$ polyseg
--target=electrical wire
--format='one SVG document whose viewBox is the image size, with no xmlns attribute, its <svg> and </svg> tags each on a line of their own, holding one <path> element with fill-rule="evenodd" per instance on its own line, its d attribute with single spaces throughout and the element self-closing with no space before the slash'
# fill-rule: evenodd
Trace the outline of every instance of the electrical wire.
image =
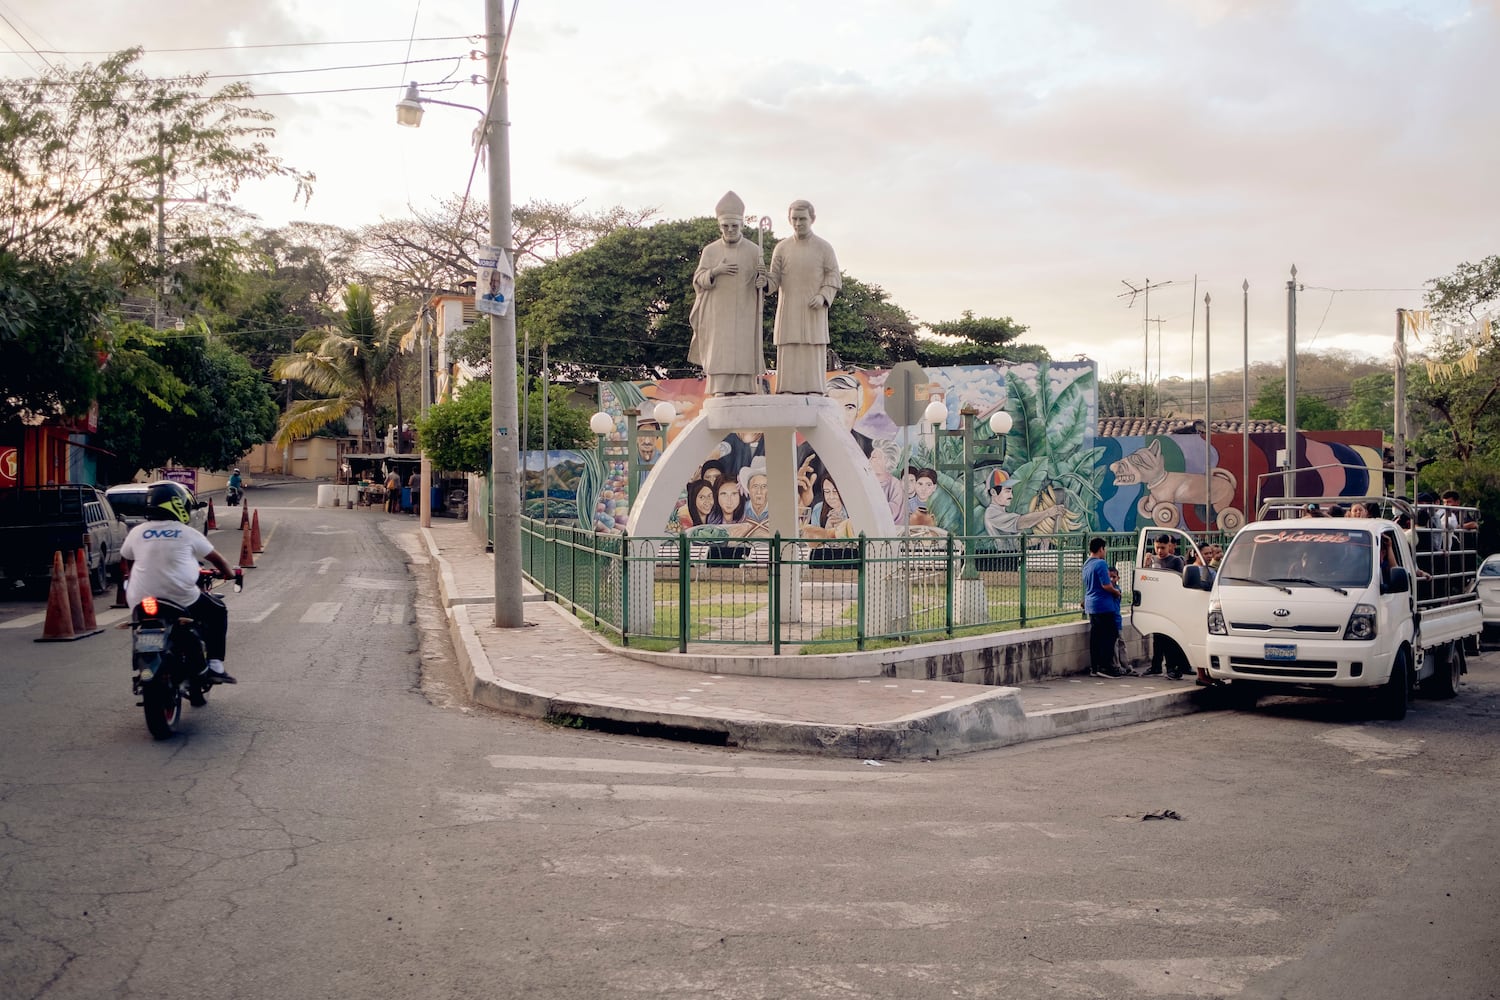
<svg viewBox="0 0 1500 1000">
<path fill-rule="evenodd" d="M 246 99 L 354 93 L 377 91 L 390 91 L 390 84 L 376 86 L 335 88 L 295 91 L 262 91 L 252 90 Z M 118 97 L 108 99 L 90 100 L 81 102 L 68 99 L 51 99 L 32 102 L 37 105 L 68 105 L 79 103 L 90 105 L 105 106 L 124 104 L 146 104 L 153 103 L 158 99 L 153 97 Z M 437 86 L 446 81 L 439 81 L 433 84 L 419 84 L 419 86 Z"/>
<path fill-rule="evenodd" d="M 436 36 L 403 39 L 399 38 L 387 39 L 341 40 L 310 42 L 268 43 L 172 48 L 142 49 L 143 54 L 152 54 L 229 51 L 349 45 L 390 44 L 437 41 L 476 41 L 482 36 L 466 35 Z M 38 55 L 49 55 L 64 56 L 115 55 L 119 50 L 33 50 Z M 25 55 L 24 50 L 0 50 L 0 54 L 15 55 Z"/>
<path fill-rule="evenodd" d="M 57 67 L 52 64 L 41 51 L 37 49 L 27 36 L 1 11 L 0 18 L 22 42 L 26 44 L 32 53 L 36 54 L 48 68 L 54 72 L 58 72 Z M 23 55 L 25 54 L 17 51 L 9 54 Z"/>
<path fill-rule="evenodd" d="M 205 80 L 238 79 L 246 77 L 274 76 L 382 68 L 440 62 L 460 61 L 465 57 L 461 55 L 424 58 L 423 59 L 365 64 L 356 64 L 295 69 L 252 71 L 224 74 L 206 74 L 201 77 Z M 196 74 L 186 73 L 174 76 L 142 78 L 139 82 L 162 84 L 198 78 Z M 35 79 L 21 82 L 38 86 L 65 87 L 78 87 L 73 80 Z"/>
</svg>

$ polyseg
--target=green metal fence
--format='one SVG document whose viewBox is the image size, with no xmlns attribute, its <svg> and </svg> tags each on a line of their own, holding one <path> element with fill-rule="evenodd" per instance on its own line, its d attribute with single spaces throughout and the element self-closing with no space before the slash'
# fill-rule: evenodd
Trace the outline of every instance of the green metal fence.
<svg viewBox="0 0 1500 1000">
<path fill-rule="evenodd" d="M 689 645 L 753 647 L 773 653 L 870 648 L 872 644 L 907 643 L 1075 620 L 1081 616 L 1082 578 L 1088 534 L 1026 535 L 1010 550 L 1001 550 L 990 536 L 866 537 L 826 542 L 766 537 L 699 542 L 685 535 L 654 537 L 602 534 L 523 518 L 523 570 L 539 590 L 623 644 L 687 651 Z M 1106 534 L 1110 564 L 1119 564 L 1127 603 L 1136 533 Z"/>
</svg>

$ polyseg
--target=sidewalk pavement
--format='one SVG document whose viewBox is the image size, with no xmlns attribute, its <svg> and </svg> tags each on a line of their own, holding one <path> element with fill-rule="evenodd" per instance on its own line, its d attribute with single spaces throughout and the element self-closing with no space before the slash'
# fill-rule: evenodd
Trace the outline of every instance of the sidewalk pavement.
<svg viewBox="0 0 1500 1000">
<path fill-rule="evenodd" d="M 581 719 L 593 727 L 746 748 L 871 759 L 909 759 L 1000 747 L 1032 740 L 1083 733 L 1194 712 L 1206 707 L 1204 691 L 1190 681 L 1151 677 L 1105 678 L 1070 676 L 1017 687 L 995 687 L 940 681 L 918 681 L 882 676 L 873 656 L 870 676 L 823 680 L 706 672 L 669 666 L 674 654 L 645 653 L 622 648 L 587 630 L 573 615 L 526 585 L 524 630 L 493 625 L 494 559 L 465 522 L 435 522 L 421 533 L 437 569 L 439 587 L 461 669 L 474 701 L 504 711 L 537 718 Z"/>
</svg>

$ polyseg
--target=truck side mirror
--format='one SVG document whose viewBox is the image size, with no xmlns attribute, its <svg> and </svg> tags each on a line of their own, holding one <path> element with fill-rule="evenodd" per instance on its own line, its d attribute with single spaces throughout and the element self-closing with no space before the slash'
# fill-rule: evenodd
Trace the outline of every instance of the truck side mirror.
<svg viewBox="0 0 1500 1000">
<path fill-rule="evenodd" d="M 1403 567 L 1392 567 L 1387 572 L 1386 579 L 1382 581 L 1381 593 L 1405 593 L 1410 591 L 1409 575 Z"/>
<path fill-rule="evenodd" d="M 1203 567 L 1192 563 L 1184 568 L 1182 576 L 1182 584 L 1184 588 L 1211 591 L 1216 573 L 1211 568 Z"/>
</svg>

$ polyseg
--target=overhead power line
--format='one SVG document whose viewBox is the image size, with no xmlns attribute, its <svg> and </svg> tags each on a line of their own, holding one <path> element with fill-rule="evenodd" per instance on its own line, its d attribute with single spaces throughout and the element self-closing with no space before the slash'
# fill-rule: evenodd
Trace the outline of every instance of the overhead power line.
<svg viewBox="0 0 1500 1000">
<path fill-rule="evenodd" d="M 394 44 L 407 44 L 413 41 L 421 42 L 436 41 L 477 40 L 484 36 L 466 35 L 451 36 L 434 36 L 411 39 L 402 38 L 306 42 L 269 43 L 171 48 L 143 49 L 144 54 L 229 51 L 263 49 L 353 45 Z M 53 49 L 33 50 L 38 55 L 68 56 L 112 55 L 121 50 L 67 50 Z M 29 50 L 0 50 L 0 54 L 23 55 Z"/>
<path fill-rule="evenodd" d="M 202 78 L 206 80 L 237 79 L 248 77 L 270 76 L 334 72 L 413 65 L 422 63 L 451 62 L 462 60 L 465 56 L 459 55 L 366 64 L 356 64 L 290 69 L 255 71 L 221 74 L 206 74 Z M 38 79 L 25 82 L 41 86 L 64 87 L 77 87 L 75 81 L 63 79 Z M 144 78 L 147 83 L 165 83 L 190 78 L 197 78 L 197 74 L 185 73 L 169 76 Z"/>
</svg>

